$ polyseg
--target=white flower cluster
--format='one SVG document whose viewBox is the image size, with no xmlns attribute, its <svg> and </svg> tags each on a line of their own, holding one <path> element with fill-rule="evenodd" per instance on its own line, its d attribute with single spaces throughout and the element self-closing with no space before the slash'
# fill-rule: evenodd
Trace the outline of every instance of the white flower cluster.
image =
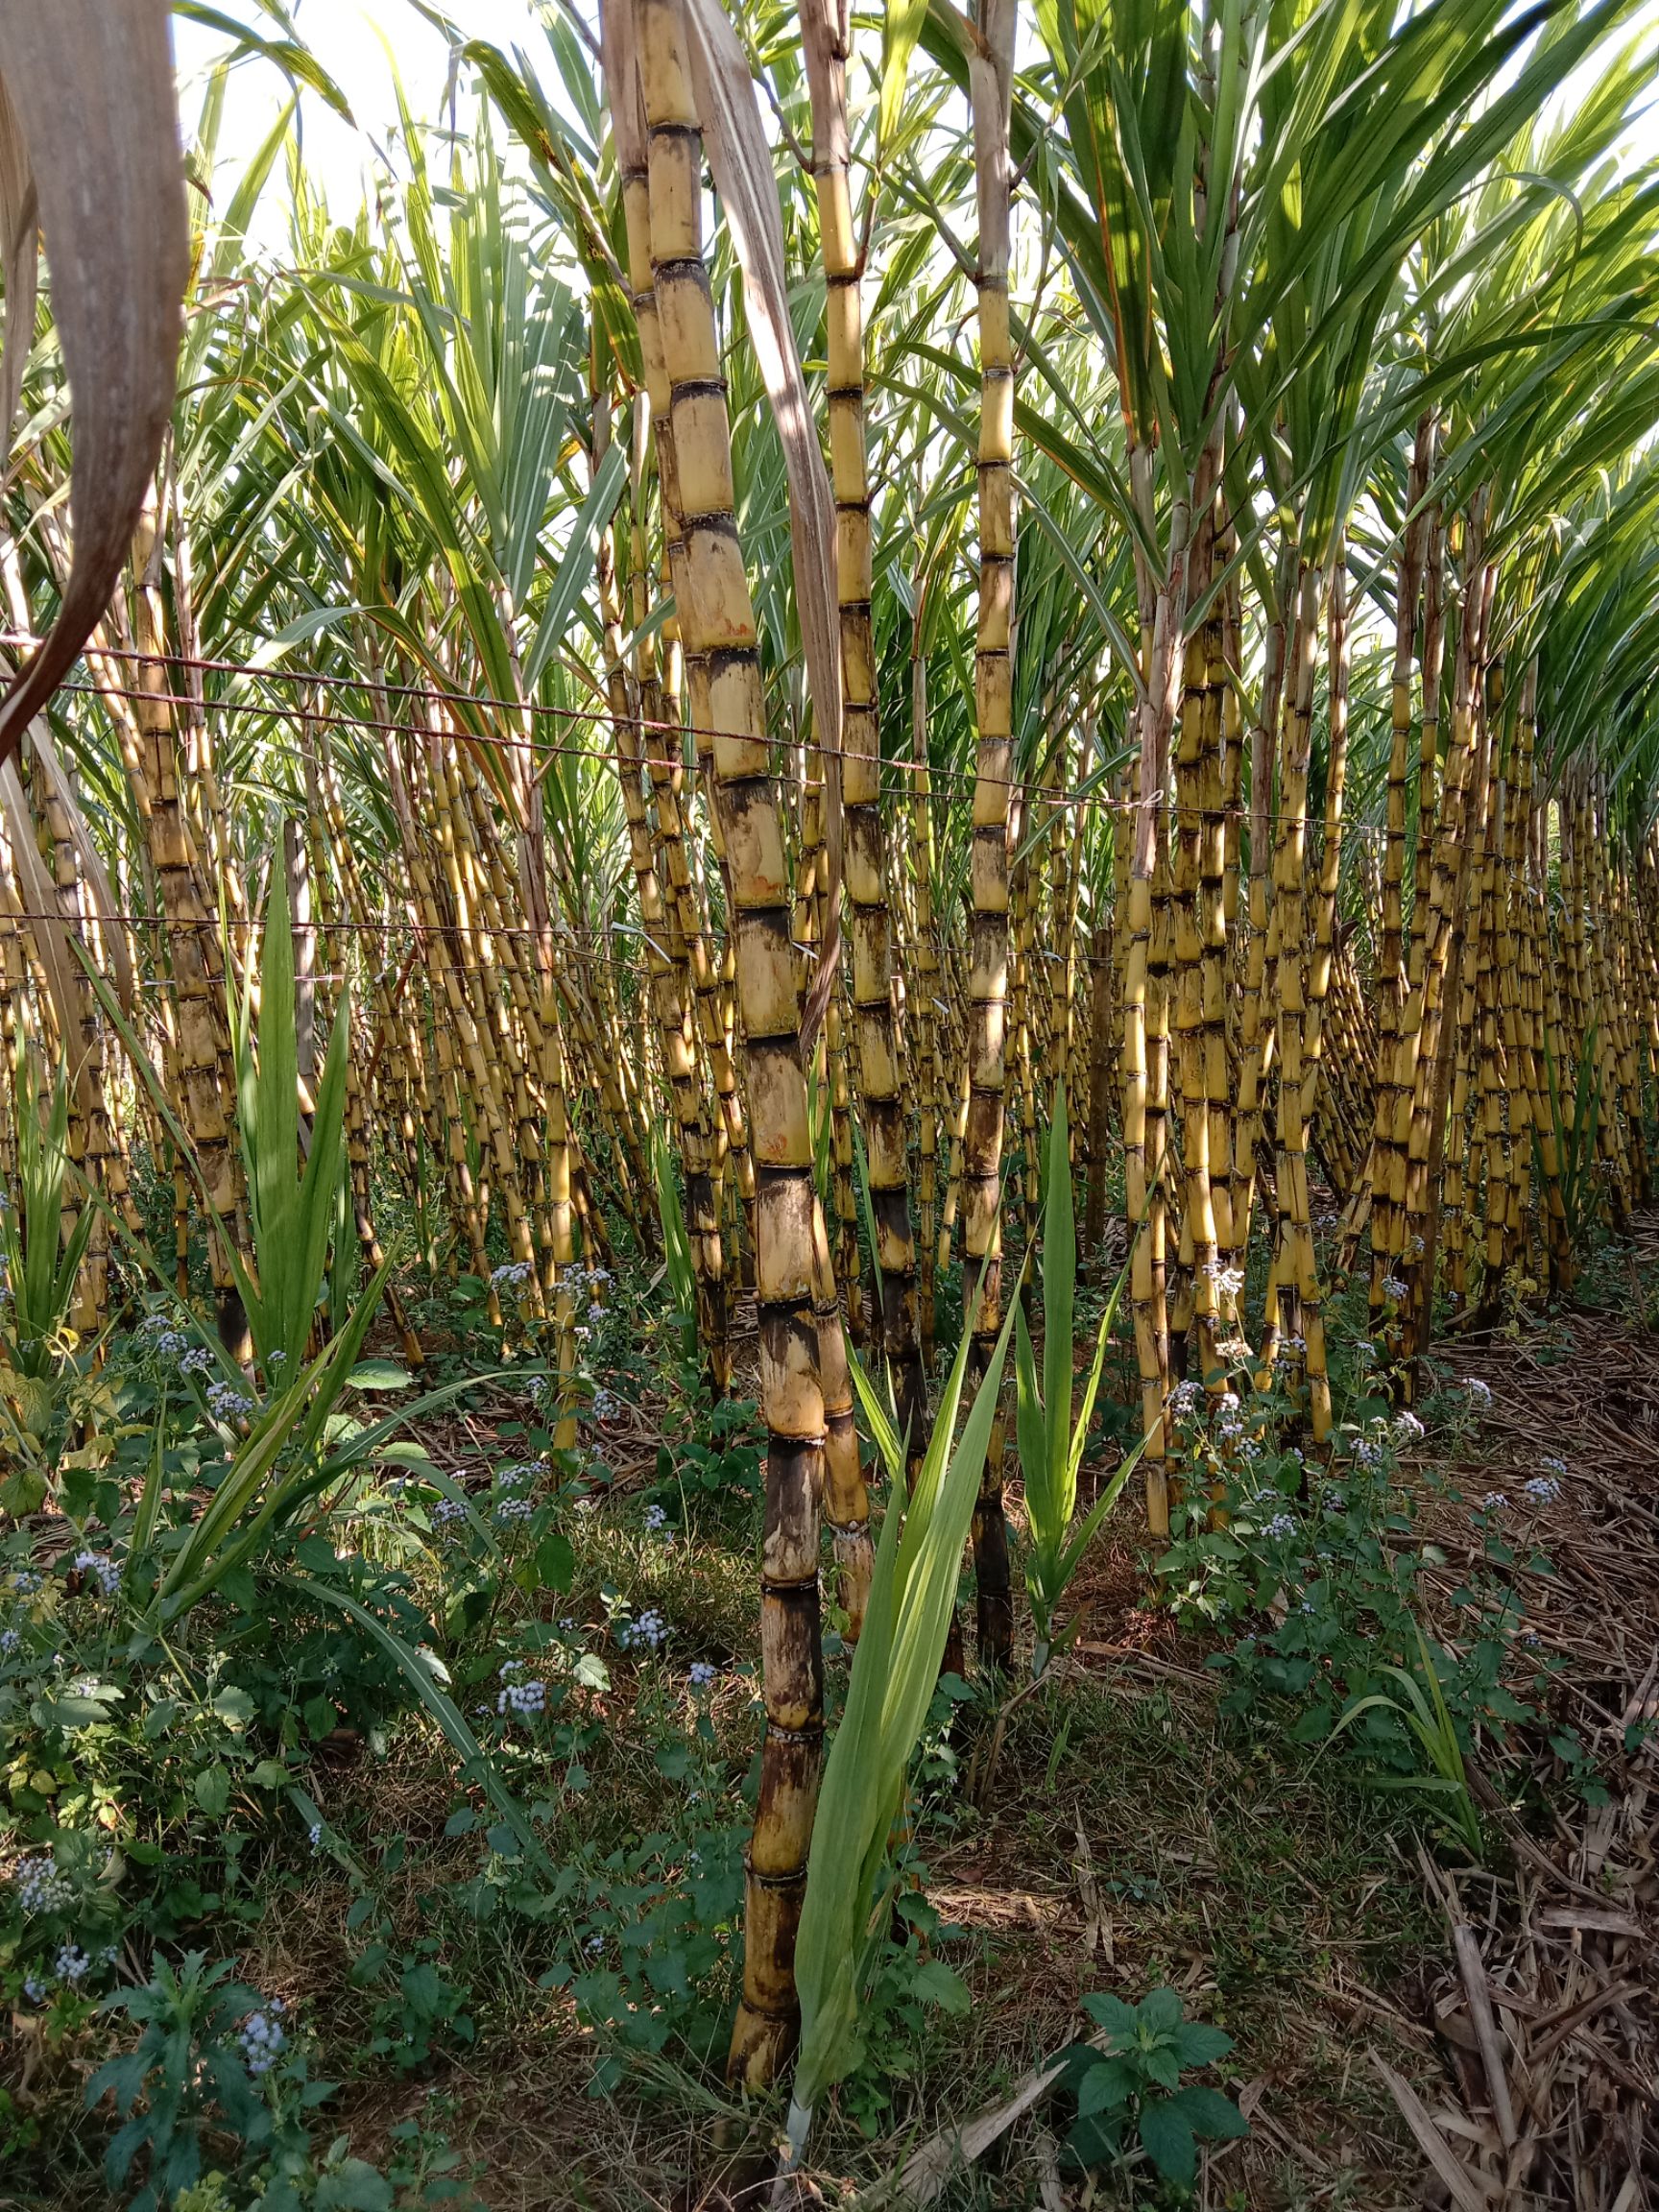
<svg viewBox="0 0 1659 2212">
<path fill-rule="evenodd" d="M 529 1497 L 509 1494 L 498 1499 L 493 1506 L 493 1518 L 502 1525 L 521 1525 L 528 1522 L 535 1512 L 535 1501 Z"/>
<path fill-rule="evenodd" d="M 493 1269 L 490 1279 L 492 1286 L 496 1289 L 523 1287 L 530 1280 L 533 1269 L 529 1262 L 507 1262 Z"/>
<path fill-rule="evenodd" d="M 254 1402 L 229 1382 L 220 1380 L 208 1384 L 206 1392 L 208 1407 L 215 1418 L 228 1423 L 232 1423 L 254 1411 Z"/>
<path fill-rule="evenodd" d="M 77 1985 L 91 1969 L 93 1962 L 89 1955 L 72 1943 L 67 1943 L 59 1950 L 54 1963 L 58 1980 L 71 1985 Z"/>
<path fill-rule="evenodd" d="M 22 1860 L 13 1870 L 12 1878 L 23 1912 L 28 1915 L 63 1911 L 74 1899 L 73 1886 L 58 1869 L 52 1856 Z"/>
<path fill-rule="evenodd" d="M 1424 1424 L 1416 1414 L 1407 1409 L 1401 1412 L 1394 1422 L 1394 1435 L 1401 1443 L 1422 1439 L 1426 1432 Z"/>
<path fill-rule="evenodd" d="M 647 1609 L 632 1621 L 624 1620 L 617 1624 L 615 1631 L 617 1645 L 624 1650 L 641 1648 L 654 1652 L 661 1648 L 668 1634 L 667 1625 L 661 1613 L 653 1609 Z"/>
<path fill-rule="evenodd" d="M 675 1540 L 675 1533 L 666 1511 L 660 1503 L 652 1503 L 646 1507 L 643 1524 L 646 1533 L 661 1537 L 664 1545 L 671 1545 Z"/>
<path fill-rule="evenodd" d="M 29 1569 L 20 1569 L 13 1572 L 12 1578 L 12 1593 L 18 1597 L 30 1597 L 38 1593 L 42 1586 L 43 1578 L 40 1574 Z"/>
<path fill-rule="evenodd" d="M 459 1500 L 441 1496 L 431 1507 L 431 1519 L 434 1527 L 442 1527 L 465 1520 L 467 1509 L 465 1503 Z"/>
<path fill-rule="evenodd" d="M 523 1488 L 534 1483 L 547 1472 L 548 1464 L 545 1457 L 528 1462 L 511 1463 L 497 1470 L 495 1479 L 498 1489 L 504 1492 Z"/>
<path fill-rule="evenodd" d="M 1482 1508 L 1489 1512 L 1501 1512 L 1508 1508 L 1509 1502 L 1506 1494 L 1493 1489 L 1485 1494 L 1482 1501 Z"/>
<path fill-rule="evenodd" d="M 0 1632 L 0 1656 L 9 1656 L 17 1650 L 21 1642 L 20 1632 L 15 1627 L 9 1627 Z"/>
<path fill-rule="evenodd" d="M 162 1358 L 177 1361 L 189 1350 L 190 1338 L 174 1325 L 165 1313 L 151 1313 L 135 1332 L 147 1349 Z"/>
<path fill-rule="evenodd" d="M 1524 1485 L 1524 1494 L 1529 1503 L 1541 1505 L 1552 1503 L 1558 1499 L 1562 1487 L 1560 1476 L 1553 1474 L 1532 1477 Z"/>
<path fill-rule="evenodd" d="M 543 1680 L 526 1676 L 525 1662 L 508 1660 L 499 1671 L 499 1678 L 503 1686 L 496 1696 L 496 1713 L 503 1719 L 528 1721 L 546 1712 L 547 1687 Z"/>
<path fill-rule="evenodd" d="M 695 1691 L 707 1688 L 716 1679 L 717 1670 L 710 1662 L 699 1661 L 691 1665 L 687 1672 L 688 1686 Z"/>
<path fill-rule="evenodd" d="M 213 1354 L 204 1346 L 197 1346 L 185 1353 L 179 1360 L 180 1371 L 183 1374 L 202 1373 L 208 1371 L 214 1364 Z"/>
<path fill-rule="evenodd" d="M 256 2079 L 268 2072 L 286 2047 L 288 2038 L 279 2017 L 286 2009 L 282 2000 L 274 1998 L 264 2008 L 252 2012 L 238 2030 L 238 2037 L 250 2074 Z"/>
<path fill-rule="evenodd" d="M 588 1410 L 590 1418 L 601 1423 L 614 1419 L 621 1408 L 619 1401 L 612 1391 L 601 1387 L 595 1390 Z"/>
<path fill-rule="evenodd" d="M 121 1573 L 108 1553 L 83 1548 L 75 1556 L 73 1563 L 74 1571 L 89 1575 L 96 1581 L 104 1596 L 110 1596 L 119 1588 Z"/>
<path fill-rule="evenodd" d="M 1398 1277 L 1390 1276 L 1384 1278 L 1381 1286 L 1383 1296 L 1397 1305 L 1405 1302 L 1408 1294 L 1408 1285 Z"/>
<path fill-rule="evenodd" d="M 1287 1512 L 1282 1511 L 1272 1516 L 1264 1526 L 1263 1534 L 1270 1539 L 1278 1540 L 1287 1538 L 1295 1533 L 1297 1525 L 1293 1516 Z"/>
<path fill-rule="evenodd" d="M 1489 1407 L 1492 1402 L 1492 1393 L 1489 1385 L 1483 1381 L 1478 1378 L 1470 1378 L 1466 1385 L 1470 1398 L 1476 1407 L 1482 1409 Z"/>
</svg>

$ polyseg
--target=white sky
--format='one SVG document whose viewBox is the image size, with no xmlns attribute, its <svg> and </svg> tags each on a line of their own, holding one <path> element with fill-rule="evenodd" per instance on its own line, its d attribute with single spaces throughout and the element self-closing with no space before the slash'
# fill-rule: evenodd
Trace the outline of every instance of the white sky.
<svg viewBox="0 0 1659 2212">
<path fill-rule="evenodd" d="M 448 47 L 443 36 L 402 0 L 290 0 L 297 30 L 351 103 L 358 129 L 348 127 L 315 92 L 303 92 L 301 105 L 303 153 L 308 169 L 336 215 L 349 221 L 356 210 L 373 153 L 397 116 L 393 65 L 400 75 L 412 111 L 421 121 L 437 121 L 448 73 Z M 256 57 L 241 62 L 231 81 L 220 140 L 221 176 L 234 177 L 239 154 L 259 145 L 288 94 L 287 82 L 273 64 Z M 469 36 L 485 37 L 508 51 L 522 44 L 551 94 L 558 84 L 536 0 L 446 0 L 445 11 Z M 208 70 L 226 47 L 222 36 L 175 18 L 174 29 L 185 132 L 192 132 Z M 279 252 L 286 239 L 280 187 L 267 193 L 263 221 L 254 222 L 254 243 Z M 1659 154 L 1659 106 L 1650 106 L 1630 135 L 1630 155 L 1639 159 Z M 218 0 L 224 11 L 272 33 L 275 27 L 252 0 Z M 1659 0 L 1644 0 L 1629 29 L 1651 36 L 1659 27 Z M 1556 95 L 1565 107 L 1577 96 L 1586 70 Z"/>
<path fill-rule="evenodd" d="M 292 10 L 296 29 L 349 102 L 358 129 L 351 129 L 313 91 L 302 92 L 301 111 L 304 162 L 337 217 L 349 221 L 354 214 L 378 144 L 397 117 L 394 64 L 414 115 L 424 122 L 437 120 L 448 73 L 448 43 L 416 11 L 396 0 L 301 0 Z M 234 176 L 239 154 L 259 145 L 289 95 L 288 83 L 273 63 L 255 56 L 241 62 L 231 78 L 219 142 L 221 174 Z M 552 79 L 551 58 L 533 0 L 447 0 L 446 11 L 470 36 L 486 37 L 508 52 L 521 44 L 536 62 L 544 82 Z M 210 68 L 228 50 L 224 37 L 175 17 L 174 34 L 183 130 L 192 133 Z M 266 220 L 254 225 L 255 243 L 280 251 L 285 232 L 279 179 L 266 196 Z M 276 27 L 245 0 L 221 0 L 224 10 L 272 36 Z"/>
</svg>

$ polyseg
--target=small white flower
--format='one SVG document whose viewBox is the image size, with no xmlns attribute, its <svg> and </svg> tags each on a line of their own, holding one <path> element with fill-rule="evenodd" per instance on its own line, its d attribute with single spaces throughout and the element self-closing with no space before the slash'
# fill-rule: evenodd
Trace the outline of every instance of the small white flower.
<svg viewBox="0 0 1659 2212">
<path fill-rule="evenodd" d="M 254 1402 L 226 1381 L 217 1381 L 207 1385 L 206 1396 L 210 1412 L 218 1419 L 228 1424 L 236 1422 L 253 1411 Z"/>
<path fill-rule="evenodd" d="M 712 1664 L 699 1660 L 691 1665 L 687 1672 L 688 1685 L 695 1691 L 708 1687 L 715 1680 L 717 1671 Z"/>
<path fill-rule="evenodd" d="M 1264 1526 L 1263 1534 L 1270 1539 L 1283 1539 L 1295 1534 L 1297 1525 L 1293 1515 L 1280 1510 Z"/>
<path fill-rule="evenodd" d="M 1403 1442 L 1422 1438 L 1426 1432 L 1424 1424 L 1412 1411 L 1405 1410 L 1399 1414 L 1394 1424 L 1394 1432 L 1397 1439 Z"/>
<path fill-rule="evenodd" d="M 111 1596 L 120 1586 L 120 1572 L 107 1553 L 84 1548 L 77 1553 L 73 1562 L 74 1571 L 89 1575 L 94 1579 L 105 1596 Z"/>
<path fill-rule="evenodd" d="M 264 2075 L 275 2063 L 286 2046 L 287 2036 L 278 2017 L 285 2008 L 281 2000 L 273 2000 L 264 2009 L 252 2012 L 237 2032 L 249 2072 L 254 2079 Z"/>
<path fill-rule="evenodd" d="M 314 1822 L 309 1825 L 307 1833 L 309 1842 L 314 1852 L 321 1848 L 324 1831 L 321 1822 Z"/>
<path fill-rule="evenodd" d="M 496 1714 L 504 1719 L 529 1721 L 545 1713 L 547 1706 L 547 1685 L 542 1679 L 526 1677 L 526 1662 L 512 1660 L 504 1663 L 499 1671 L 499 1678 L 503 1686 L 496 1698 Z"/>
<path fill-rule="evenodd" d="M 62 1982 L 72 1985 L 79 1984 L 91 1969 L 93 1960 L 85 1953 L 71 1943 L 61 1947 L 58 1953 L 55 1963 L 57 1976 Z"/>
<path fill-rule="evenodd" d="M 1470 1398 L 1477 1407 L 1483 1409 L 1490 1407 L 1492 1400 L 1492 1393 L 1489 1385 L 1483 1381 L 1478 1378 L 1468 1379 L 1466 1385 Z"/>
<path fill-rule="evenodd" d="M 1530 1503 L 1541 1505 L 1552 1503 L 1558 1499 L 1561 1491 L 1561 1479 L 1553 1475 L 1532 1477 L 1524 1485 L 1524 1494 Z"/>
<path fill-rule="evenodd" d="M 1489 1512 L 1502 1512 L 1507 1508 L 1509 1502 L 1506 1495 L 1500 1491 L 1494 1490 L 1486 1493 L 1482 1501 L 1482 1508 Z"/>
</svg>

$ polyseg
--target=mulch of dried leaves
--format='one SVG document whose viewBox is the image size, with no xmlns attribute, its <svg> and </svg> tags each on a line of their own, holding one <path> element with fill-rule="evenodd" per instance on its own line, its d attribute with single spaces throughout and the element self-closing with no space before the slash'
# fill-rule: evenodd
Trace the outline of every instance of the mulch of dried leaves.
<svg viewBox="0 0 1659 2212">
<path fill-rule="evenodd" d="M 1476 1480 L 1522 1485 L 1551 1461 L 1567 1465 L 1559 1497 L 1540 1509 L 1536 1533 L 1552 1565 L 1548 1576 L 1516 1567 L 1527 1627 L 1558 1665 L 1554 1695 L 1601 1772 L 1608 1802 L 1589 1805 L 1563 1791 L 1560 1760 L 1541 1736 L 1536 1781 L 1551 1827 L 1523 1827 L 1479 1771 L 1471 1777 L 1494 1828 L 1509 1842 L 1507 1868 L 1449 1873 L 1423 1858 L 1424 1877 L 1444 1911 L 1450 1941 L 1446 1967 L 1428 1994 L 1445 2070 L 1445 2092 L 1429 2104 L 1380 2059 L 1374 2060 L 1434 2176 L 1432 2198 L 1465 2212 L 1635 2212 L 1659 2200 L 1659 1337 L 1628 1320 L 1574 1314 L 1565 1321 L 1566 1341 L 1472 1344 L 1453 1350 L 1448 1365 L 1489 1385 Z"/>
</svg>

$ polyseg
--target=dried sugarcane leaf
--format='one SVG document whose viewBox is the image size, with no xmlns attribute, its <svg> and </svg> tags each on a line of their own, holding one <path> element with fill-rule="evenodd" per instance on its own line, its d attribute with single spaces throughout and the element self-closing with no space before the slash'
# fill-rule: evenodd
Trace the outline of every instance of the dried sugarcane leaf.
<svg viewBox="0 0 1659 2212">
<path fill-rule="evenodd" d="M 38 200 L 27 144 L 4 79 L 0 77 L 0 252 L 5 287 L 4 332 L 0 354 L 0 447 L 9 461 L 11 433 L 15 418 L 34 330 L 37 285 Z"/>
<path fill-rule="evenodd" d="M 600 0 L 599 19 L 602 73 L 610 103 L 610 116 L 618 168 L 623 177 L 643 171 L 646 161 L 646 131 L 640 84 L 636 63 L 634 12 L 629 0 Z"/>
<path fill-rule="evenodd" d="M 36 719 L 30 729 L 30 745 L 69 822 L 83 879 L 87 888 L 102 927 L 121 1004 L 131 1017 L 136 1010 L 136 987 L 124 919 L 116 903 L 108 875 L 79 803 L 71 779 L 65 770 L 44 720 Z"/>
<path fill-rule="evenodd" d="M 803 1012 L 802 1049 L 809 1049 L 824 1015 L 838 966 L 842 829 L 841 789 L 841 676 L 833 500 L 790 321 L 783 240 L 775 175 L 747 61 L 719 0 L 686 0 L 689 58 L 706 149 L 743 276 L 743 296 L 750 332 L 782 445 L 788 479 L 795 595 L 817 739 L 824 767 L 827 870 L 825 932 L 817 971 Z"/>
<path fill-rule="evenodd" d="M 129 547 L 173 405 L 182 299 L 189 267 L 189 231 L 165 0 L 0 0 L 0 69 L 33 170 L 52 282 L 53 310 L 70 387 L 74 424 L 70 500 L 74 530 L 72 567 L 55 626 L 0 705 L 0 761 L 14 757 L 31 718 L 44 706 L 104 612 Z"/>
<path fill-rule="evenodd" d="M 70 929 L 58 915 L 57 884 L 38 848 L 36 825 L 14 758 L 0 760 L 0 807 L 4 812 L 15 877 L 30 929 L 34 936 L 66 1057 L 83 1111 L 87 1103 L 83 1091 L 84 1058 L 80 1051 L 79 969 L 70 947 Z"/>
<path fill-rule="evenodd" d="M 1414 2139 L 1461 2212 L 1483 2212 L 1499 2192 L 1487 2178 L 1474 2173 L 1454 2154 L 1423 2103 L 1411 2086 L 1373 2050 L 1370 2054 L 1374 2067 L 1392 2097 Z"/>
</svg>

